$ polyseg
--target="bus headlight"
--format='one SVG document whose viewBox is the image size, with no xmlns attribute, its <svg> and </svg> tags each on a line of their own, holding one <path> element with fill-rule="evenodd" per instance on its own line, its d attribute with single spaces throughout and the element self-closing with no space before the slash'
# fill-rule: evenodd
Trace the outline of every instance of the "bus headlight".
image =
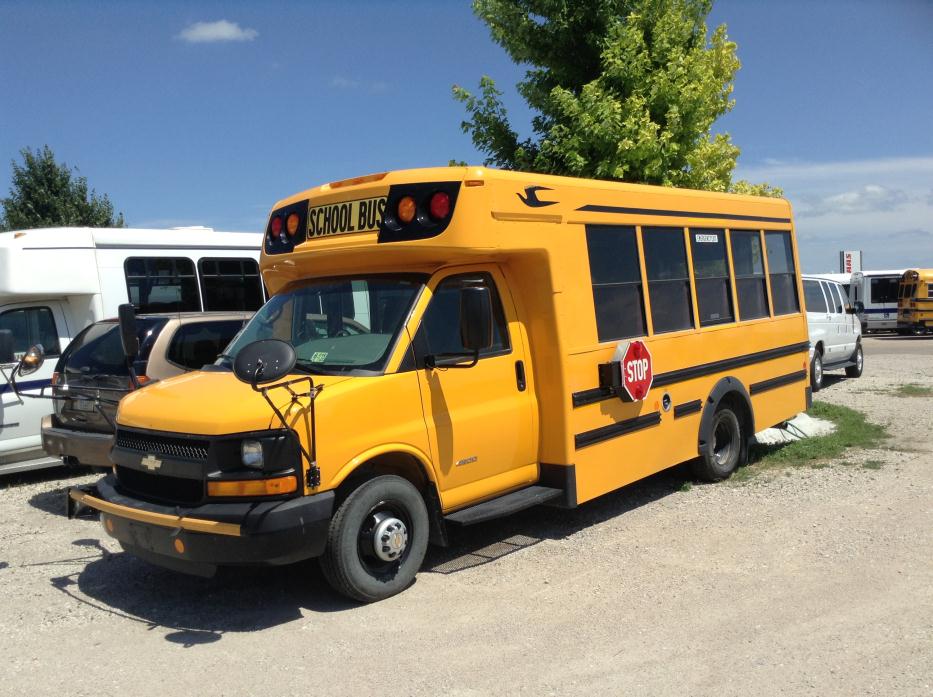
<svg viewBox="0 0 933 697">
<path fill-rule="evenodd" d="M 255 440 L 243 440 L 241 446 L 241 459 L 244 466 L 255 469 L 263 469 L 263 451 L 262 442 Z"/>
</svg>

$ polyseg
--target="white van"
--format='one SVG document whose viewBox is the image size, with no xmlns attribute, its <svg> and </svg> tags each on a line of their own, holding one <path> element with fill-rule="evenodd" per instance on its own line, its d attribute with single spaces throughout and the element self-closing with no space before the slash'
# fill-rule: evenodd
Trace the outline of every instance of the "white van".
<svg viewBox="0 0 933 697">
<path fill-rule="evenodd" d="M 18 397 L 9 381 L 12 368 L 32 345 L 42 344 L 47 359 L 39 371 L 16 382 L 22 393 L 38 395 L 50 383 L 56 359 L 79 331 L 95 321 L 116 316 L 118 305 L 131 301 L 140 313 L 216 310 L 257 310 L 264 302 L 265 293 L 258 267 L 261 233 L 219 232 L 205 227 L 165 229 L 54 228 L 0 233 L 0 330 L 12 333 L 13 356 L 0 356 L 0 474 L 57 465 L 62 461 L 45 455 L 41 445 L 40 422 L 52 409 L 52 400 Z"/>
<path fill-rule="evenodd" d="M 821 276 L 803 275 L 804 297 L 807 313 L 810 341 L 810 372 L 811 386 L 814 392 L 822 388 L 824 371 L 845 368 L 847 377 L 860 377 L 865 363 L 861 343 L 861 325 L 856 315 L 856 310 L 859 306 L 851 303 L 842 284 Z"/>
<path fill-rule="evenodd" d="M 858 313 L 863 333 L 870 331 L 887 330 L 892 331 L 897 329 L 898 295 L 899 282 L 905 270 L 883 270 L 856 272 L 852 274 L 852 293 L 850 297 L 853 302 L 862 302 L 863 310 Z"/>
</svg>

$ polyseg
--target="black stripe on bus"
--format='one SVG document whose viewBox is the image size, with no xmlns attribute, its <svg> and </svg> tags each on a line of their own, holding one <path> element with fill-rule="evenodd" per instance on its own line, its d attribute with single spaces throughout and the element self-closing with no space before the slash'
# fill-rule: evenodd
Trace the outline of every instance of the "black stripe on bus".
<svg viewBox="0 0 933 697">
<path fill-rule="evenodd" d="M 806 379 L 807 375 L 807 370 L 794 371 L 795 372 L 780 376 L 756 383 L 751 384 L 749 390 L 750 395 L 754 395 L 766 391 L 774 389 Z"/>
<path fill-rule="evenodd" d="M 694 400 L 674 407 L 674 418 L 677 419 L 700 411 L 702 407 L 702 403 L 701 400 Z"/>
<path fill-rule="evenodd" d="M 617 437 L 660 424 L 661 420 L 660 411 L 628 419 L 612 424 L 575 435 L 575 448 L 579 449 Z"/>
<path fill-rule="evenodd" d="M 606 205 L 588 204 L 575 210 L 585 212 L 612 213 L 669 217 L 676 217 L 710 219 L 719 219 L 743 221 L 790 224 L 791 219 L 787 218 L 704 212 L 623 207 Z"/>
<path fill-rule="evenodd" d="M 749 365 L 799 353 L 809 349 L 809 342 L 798 343 L 743 355 L 659 374 L 654 377 L 652 387 L 658 387 L 668 385 Z M 572 403 L 574 407 L 582 406 L 610 399 L 615 396 L 607 389 L 598 387 L 572 393 Z"/>
</svg>

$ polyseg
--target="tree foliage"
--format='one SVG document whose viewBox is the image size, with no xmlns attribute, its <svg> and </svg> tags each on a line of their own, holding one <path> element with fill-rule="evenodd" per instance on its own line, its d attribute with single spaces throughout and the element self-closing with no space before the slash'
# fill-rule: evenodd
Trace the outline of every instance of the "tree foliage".
<svg viewBox="0 0 933 697">
<path fill-rule="evenodd" d="M 12 161 L 12 182 L 8 198 L 2 199 L 3 212 L 0 216 L 0 230 L 12 230 L 64 226 L 103 227 L 125 227 L 125 222 L 121 212 L 114 218 L 114 209 L 107 195 L 98 196 L 94 190 L 89 191 L 86 178 L 78 175 L 66 165 L 57 163 L 48 145 L 34 152 L 27 148 L 20 151 L 23 160 L 22 164 Z"/>
<path fill-rule="evenodd" d="M 726 134 L 712 134 L 712 123 L 733 108 L 732 83 L 739 66 L 735 43 L 728 39 L 724 24 L 709 35 L 705 22 L 713 0 L 474 0 L 474 12 L 489 26 L 494 40 L 504 47 L 514 62 L 531 65 L 517 89 L 533 111 L 532 136 L 522 140 L 510 123 L 499 91 L 490 76 L 481 78 L 478 95 L 454 85 L 454 97 L 463 102 L 470 117 L 461 125 L 479 150 L 487 154 L 486 164 L 508 169 L 722 191 L 735 189 L 761 195 L 780 195 L 781 191 L 766 184 L 731 183 L 739 149 Z"/>
</svg>

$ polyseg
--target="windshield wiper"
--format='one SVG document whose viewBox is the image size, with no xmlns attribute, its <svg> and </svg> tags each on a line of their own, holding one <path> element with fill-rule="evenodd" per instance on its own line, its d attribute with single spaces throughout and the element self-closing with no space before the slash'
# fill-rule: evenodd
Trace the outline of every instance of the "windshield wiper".
<svg viewBox="0 0 933 697">
<path fill-rule="evenodd" d="M 326 375 L 327 372 L 306 360 L 297 360 L 295 366 L 297 368 L 309 374 Z"/>
</svg>

